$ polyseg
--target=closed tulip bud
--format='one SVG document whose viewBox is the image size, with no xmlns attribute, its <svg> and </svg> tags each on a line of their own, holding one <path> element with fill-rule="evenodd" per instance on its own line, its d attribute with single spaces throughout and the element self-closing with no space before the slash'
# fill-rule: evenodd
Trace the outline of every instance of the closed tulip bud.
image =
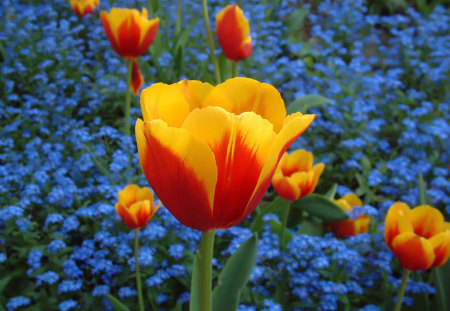
<svg viewBox="0 0 450 311">
<path fill-rule="evenodd" d="M 367 232 L 370 224 L 370 217 L 366 215 L 360 215 L 354 219 L 350 218 L 345 220 L 326 224 L 325 227 L 332 231 L 336 237 L 342 238 L 359 234 Z M 341 209 L 348 213 L 352 212 L 354 207 L 359 207 L 363 205 L 361 200 L 354 194 L 348 194 L 339 199 L 334 201 Z"/>
<path fill-rule="evenodd" d="M 225 56 L 229 59 L 235 62 L 250 56 L 252 52 L 252 39 L 250 35 L 250 28 L 248 20 L 244 16 L 243 11 L 235 4 L 233 5 L 228 5 L 216 15 L 216 32 L 219 44 L 220 45 Z"/>
<path fill-rule="evenodd" d="M 157 211 L 161 204 L 155 205 L 153 199 L 153 194 L 149 188 L 145 187 L 141 188 L 133 184 L 130 184 L 121 191 L 118 192 L 118 203 L 116 203 L 115 207 L 118 214 L 130 229 L 141 229 L 150 221 L 156 211 Z"/>
<path fill-rule="evenodd" d="M 100 0 L 70 0 L 70 3 L 74 12 L 79 16 L 82 17 L 88 14 L 92 14 L 95 8 L 97 8 L 99 5 Z"/>
<path fill-rule="evenodd" d="M 428 205 L 420 205 L 411 210 L 408 205 L 402 202 L 397 202 L 390 207 L 385 220 L 385 240 L 387 244 L 397 258 L 405 270 L 425 270 L 444 265 L 447 261 L 450 255 L 450 223 L 444 221 L 444 217 L 439 210 Z"/>
<path fill-rule="evenodd" d="M 135 129 L 140 163 L 147 180 L 167 209 L 184 225 L 205 232 L 215 229 L 228 228 L 238 224 L 252 212 L 264 197 L 278 162 L 284 152 L 306 129 L 316 116 L 298 113 L 287 116 L 284 103 L 278 91 L 271 85 L 246 78 L 232 78 L 216 86 L 198 81 L 185 80 L 171 85 L 156 83 L 141 92 L 141 106 L 144 120 L 137 120 Z"/>
<path fill-rule="evenodd" d="M 291 154 L 285 153 L 281 159 L 276 169 L 272 180 L 272 184 L 276 192 L 282 197 L 287 200 L 295 200 L 306 196 L 314 191 L 320 176 L 324 169 L 325 166 L 322 162 L 313 166 L 313 154 L 307 151 L 299 149 L 292 152 Z"/>
<path fill-rule="evenodd" d="M 110 13 L 103 11 L 100 14 L 101 20 L 106 34 L 113 48 L 121 57 L 128 58 L 136 58 L 146 53 L 155 38 L 159 24 L 159 18 L 149 20 L 147 11 L 144 7 L 141 14 L 137 9 L 117 8 L 112 8 Z"/>
</svg>

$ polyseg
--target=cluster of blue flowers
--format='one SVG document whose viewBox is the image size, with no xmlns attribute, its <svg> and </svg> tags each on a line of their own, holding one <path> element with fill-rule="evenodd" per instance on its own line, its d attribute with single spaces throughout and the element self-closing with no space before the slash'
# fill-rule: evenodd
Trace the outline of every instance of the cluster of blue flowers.
<svg viewBox="0 0 450 311">
<path fill-rule="evenodd" d="M 0 257 L 2 281 L 8 275 L 16 291 L 5 285 L 0 292 L 0 300 L 9 311 L 29 306 L 45 307 L 46 299 L 51 296 L 50 303 L 61 310 L 113 310 L 105 295 L 113 294 L 132 307 L 136 302 L 136 290 L 130 277 L 134 272 L 133 235 L 115 212 L 116 193 L 129 183 L 148 185 L 140 169 L 135 140 L 120 133 L 126 69 L 124 63 L 111 48 L 97 15 L 99 10 L 110 10 L 108 1 L 102 1 L 95 14 L 82 19 L 74 15 L 67 0 L 57 0 L 50 2 L 29 1 L 25 4 L 9 0 L 0 2 L 0 83 L 3 91 L 0 97 Z M 443 90 L 450 65 L 448 56 L 450 17 L 448 10 L 438 6 L 427 19 L 411 8 L 401 15 L 384 16 L 370 15 L 362 0 L 321 1 L 317 7 L 302 6 L 309 13 L 294 37 L 287 38 L 285 19 L 300 6 L 298 0 L 281 1 L 277 6 L 252 0 L 241 5 L 250 22 L 253 41 L 253 56 L 241 63 L 240 73 L 277 86 L 287 103 L 306 94 L 322 94 L 331 100 L 331 104 L 309 109 L 319 117 L 294 146 L 311 149 L 328 166 L 322 177 L 322 188 L 337 182 L 339 196 L 359 187 L 359 195 L 366 195 L 366 205 L 354 211 L 354 218 L 362 212 L 380 221 L 392 200 L 402 199 L 414 207 L 418 195 L 415 184 L 417 172 L 424 174 L 433 203 L 450 213 L 449 152 L 449 97 Z M 384 244 L 378 227 L 373 235 L 365 234 L 341 241 L 328 234 L 322 237 L 305 236 L 290 228 L 292 238 L 283 253 L 279 239 L 270 226 L 271 220 L 278 220 L 276 215 L 266 215 L 264 229 L 259 241 L 257 262 L 238 310 L 282 310 L 282 303 L 275 298 L 277 283 L 284 282 L 291 309 L 338 310 L 344 306 L 367 311 L 378 310 L 380 284 L 392 284 L 384 291 L 390 295 L 399 284 L 399 278 L 391 269 L 392 255 Z M 140 234 L 139 258 L 143 282 L 154 305 L 166 310 L 189 300 L 190 272 L 201 234 L 180 224 L 162 207 Z M 161 1 L 161 43 L 168 49 L 156 57 L 146 55 L 139 60 L 146 80 L 144 87 L 158 81 L 174 82 L 182 78 L 208 80 L 204 73 L 210 69 L 200 1 L 183 0 L 183 25 L 192 24 L 190 39 L 186 44 L 184 73 L 173 69 L 174 56 L 168 52 L 173 40 L 176 1 Z M 220 270 L 226 260 L 252 233 L 243 225 L 218 232 L 214 266 Z M 434 288 L 417 280 L 408 285 L 406 303 L 417 293 L 433 293 Z M 210 1 L 211 17 L 228 3 L 222 1 Z M 135 99 L 131 111 L 133 122 L 141 114 Z M 121 7 L 135 6 L 135 1 L 121 0 L 113 5 Z M 148 1 L 137 1 L 144 8 Z M 358 174 L 363 182 L 354 178 Z"/>
</svg>

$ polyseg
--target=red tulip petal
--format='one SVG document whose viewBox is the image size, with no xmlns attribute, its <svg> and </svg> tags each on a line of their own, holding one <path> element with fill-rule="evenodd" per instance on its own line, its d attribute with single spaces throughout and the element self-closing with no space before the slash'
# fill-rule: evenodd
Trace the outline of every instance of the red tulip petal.
<svg viewBox="0 0 450 311">
<path fill-rule="evenodd" d="M 416 271 L 417 270 L 426 270 L 430 268 L 435 259 L 434 251 L 431 243 L 426 239 L 415 234 L 411 232 L 406 232 L 395 237 L 392 242 L 392 249 L 395 255 L 404 269 Z"/>
</svg>

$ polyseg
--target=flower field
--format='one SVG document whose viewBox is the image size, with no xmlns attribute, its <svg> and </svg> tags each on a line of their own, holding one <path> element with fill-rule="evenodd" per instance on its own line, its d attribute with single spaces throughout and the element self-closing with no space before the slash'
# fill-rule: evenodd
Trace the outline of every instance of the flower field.
<svg viewBox="0 0 450 311">
<path fill-rule="evenodd" d="M 354 0 L 282 1 L 236 1 L 244 15 L 235 10 L 240 26 L 247 19 L 251 30 L 237 50 L 229 40 L 228 12 L 221 10 L 231 3 L 221 0 L 207 1 L 216 61 L 211 60 L 201 1 L 131 0 L 101 0 L 85 15 L 74 12 L 69 0 L 0 2 L 0 135 L 0 310 L 142 310 L 141 299 L 146 310 L 195 310 L 194 272 L 205 232 L 213 231 L 212 287 L 225 288 L 228 258 L 239 258 L 250 276 L 234 289 L 238 311 L 263 310 L 393 310 L 400 288 L 406 286 L 401 310 L 450 310 L 450 262 L 450 189 L 450 10 L 448 4 L 427 7 L 427 1 L 396 7 L 379 7 L 371 1 Z M 270 163 L 272 147 L 258 149 L 258 156 L 234 159 L 235 167 L 229 168 L 229 151 L 225 147 L 224 174 L 218 161 L 213 163 L 217 181 L 227 185 L 216 191 L 211 211 L 196 200 L 197 180 L 187 179 L 199 171 L 209 177 L 209 159 L 202 150 L 183 176 L 167 150 L 184 154 L 175 134 L 158 145 L 152 139 L 166 129 L 153 119 L 181 132 L 181 126 L 172 125 L 182 113 L 181 105 L 165 115 L 164 105 L 182 84 L 191 91 L 191 79 L 209 83 L 205 102 L 215 99 L 218 104 L 189 111 L 182 126 L 211 139 L 200 125 L 225 115 L 250 136 L 294 150 L 307 149 L 282 158 L 282 147 L 273 157 L 273 170 L 259 163 L 262 157 Z M 154 38 L 135 55 L 122 47 L 118 37 L 112 8 L 138 8 L 140 30 L 150 18 Z M 223 108 L 225 96 L 270 108 L 259 114 L 247 114 Z M 137 215 L 129 203 L 131 195 L 150 201 L 146 217 Z M 211 310 L 235 310 L 227 304 L 218 306 L 220 291 L 213 290 Z M 129 184 L 152 188 L 154 193 L 137 194 L 125 192 Z M 239 256 L 240 247 L 255 242 L 254 257 Z M 296 174 L 291 170 L 296 160 L 303 168 L 294 187 L 288 179 Z M 290 142 L 283 136 L 296 121 L 299 129 Z M 243 211 L 238 208 L 241 197 L 234 193 L 250 191 Z M 288 116 L 272 122 L 284 102 Z M 396 239 L 406 232 L 419 242 Z M 217 147 L 211 147 L 213 160 L 222 156 Z M 141 274 L 143 298 L 135 281 Z M 151 111 L 157 94 L 162 105 Z M 259 94 L 252 97 L 245 92 L 253 87 Z M 250 125 L 244 124 L 242 115 L 249 116 Z M 270 136 L 264 126 L 270 121 Z M 185 153 L 184 164 L 193 155 Z"/>
</svg>

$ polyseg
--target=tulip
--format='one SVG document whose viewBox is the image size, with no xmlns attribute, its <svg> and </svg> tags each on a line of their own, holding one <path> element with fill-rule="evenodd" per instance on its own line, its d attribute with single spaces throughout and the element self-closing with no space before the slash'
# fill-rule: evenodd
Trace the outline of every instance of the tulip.
<svg viewBox="0 0 450 311">
<path fill-rule="evenodd" d="M 250 35 L 250 28 L 248 20 L 244 16 L 243 12 L 237 4 L 227 6 L 216 15 L 216 31 L 219 44 L 220 45 L 225 56 L 233 62 L 249 57 L 252 52 L 252 39 Z"/>
<path fill-rule="evenodd" d="M 70 0 L 70 4 L 71 4 L 73 10 L 78 16 L 83 17 L 88 14 L 92 14 L 95 8 L 97 8 L 99 5 L 100 0 Z"/>
<path fill-rule="evenodd" d="M 142 9 L 142 13 L 135 9 L 119 8 L 112 8 L 110 14 L 103 10 L 100 14 L 101 20 L 106 34 L 114 50 L 123 58 L 136 58 L 146 53 L 155 38 L 159 24 L 159 18 L 148 20 L 147 16 L 148 14 L 146 8 Z"/>
<path fill-rule="evenodd" d="M 366 215 L 361 215 L 353 219 L 349 219 L 341 221 L 326 224 L 325 227 L 326 227 L 335 234 L 336 237 L 343 238 L 349 236 L 355 236 L 355 235 L 367 232 L 370 224 L 370 217 Z M 362 201 L 354 194 L 348 194 L 339 199 L 334 201 L 340 208 L 346 212 L 350 213 L 353 211 L 353 207 L 359 207 L 363 205 Z"/>
<path fill-rule="evenodd" d="M 132 61 L 132 65 L 131 82 L 130 87 L 132 92 L 134 96 L 138 95 L 139 91 L 144 83 L 144 79 L 142 74 L 139 68 L 139 66 L 135 58 Z"/>
<path fill-rule="evenodd" d="M 186 80 L 170 85 L 158 83 L 143 90 L 141 94 L 141 104 L 144 120 L 138 119 L 136 123 L 136 136 L 140 163 L 147 180 L 166 207 L 180 222 L 191 228 L 205 232 L 216 229 L 231 227 L 238 224 L 251 213 L 262 199 L 268 188 L 276 167 L 283 153 L 306 129 L 316 115 L 303 115 L 299 112 L 286 117 L 285 105 L 278 91 L 271 85 L 246 78 L 232 78 L 214 87 L 207 83 Z"/>
<path fill-rule="evenodd" d="M 141 229 L 150 221 L 156 211 L 157 211 L 161 204 L 155 205 L 153 199 L 153 195 L 150 189 L 146 187 L 141 188 L 133 184 L 130 184 L 121 191 L 118 192 L 118 203 L 116 203 L 115 207 L 118 214 L 130 229 Z"/>
<path fill-rule="evenodd" d="M 439 210 L 428 205 L 420 205 L 411 210 L 408 205 L 402 202 L 397 202 L 391 206 L 387 214 L 385 222 L 385 240 L 387 244 L 397 258 L 404 269 L 409 270 L 428 270 L 427 269 L 441 266 L 446 263 L 450 255 L 450 223 L 444 221 L 444 217 Z"/>
<path fill-rule="evenodd" d="M 313 166 L 313 154 L 305 150 L 298 149 L 291 153 L 292 154 L 285 153 L 281 159 L 275 171 L 272 181 L 273 186 L 276 192 L 282 197 L 287 200 L 295 200 L 308 195 L 315 190 L 318 180 L 324 169 L 325 166 L 322 162 Z"/>
</svg>

